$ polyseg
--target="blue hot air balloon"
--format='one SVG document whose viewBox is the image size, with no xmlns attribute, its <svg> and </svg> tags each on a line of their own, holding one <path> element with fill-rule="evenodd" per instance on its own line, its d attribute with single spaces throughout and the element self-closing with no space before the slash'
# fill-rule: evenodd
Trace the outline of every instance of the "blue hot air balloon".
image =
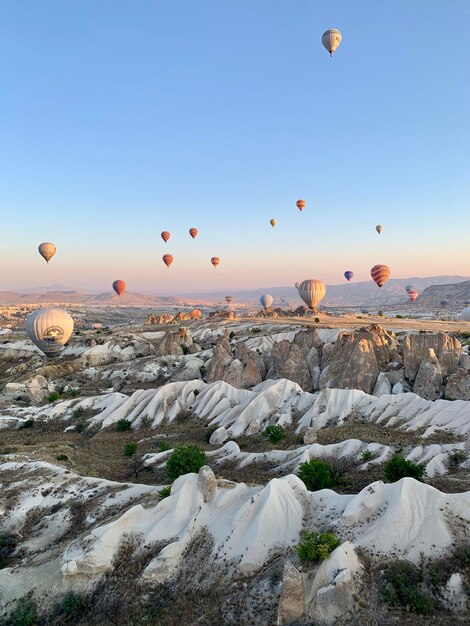
<svg viewBox="0 0 470 626">
<path fill-rule="evenodd" d="M 348 282 L 353 278 L 354 274 L 353 272 L 348 270 L 344 272 L 344 276 Z"/>
</svg>

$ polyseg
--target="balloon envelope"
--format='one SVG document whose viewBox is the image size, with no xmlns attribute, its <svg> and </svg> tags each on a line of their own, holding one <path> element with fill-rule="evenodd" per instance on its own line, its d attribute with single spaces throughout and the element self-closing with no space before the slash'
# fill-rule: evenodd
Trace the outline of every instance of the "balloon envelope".
<svg viewBox="0 0 470 626">
<path fill-rule="evenodd" d="M 442 300 L 441 299 L 440 303 L 442 306 L 446 306 L 447 305 L 449 301 L 446 299 Z"/>
<path fill-rule="evenodd" d="M 74 325 L 73 319 L 68 312 L 61 308 L 42 308 L 31 313 L 26 320 L 26 328 L 28 336 L 31 340 L 42 352 L 48 356 L 54 356 L 58 355 L 61 349 L 69 339 L 73 331 Z"/>
<path fill-rule="evenodd" d="M 410 290 L 408 293 L 408 297 L 411 302 L 414 302 L 417 298 L 419 294 L 418 293 L 416 290 Z"/>
<path fill-rule="evenodd" d="M 198 234 L 198 229 L 194 227 L 193 227 L 189 229 L 189 233 L 192 238 L 194 239 Z"/>
<path fill-rule="evenodd" d="M 212 257 L 211 260 L 212 265 L 216 268 L 219 264 L 220 263 L 220 259 L 217 257 Z"/>
<path fill-rule="evenodd" d="M 273 228 L 276 226 L 277 222 L 277 220 L 273 218 L 273 219 L 270 220 L 270 223 Z"/>
<path fill-rule="evenodd" d="M 170 239 L 171 235 L 169 231 L 162 231 L 161 236 L 161 237 L 165 243 Z"/>
<path fill-rule="evenodd" d="M 344 276 L 348 282 L 353 278 L 354 274 L 352 271 L 345 271 L 344 274 Z"/>
<path fill-rule="evenodd" d="M 384 227 L 381 225 L 377 225 L 376 227 L 376 231 L 377 231 L 379 235 L 383 232 Z"/>
<path fill-rule="evenodd" d="M 112 286 L 117 295 L 119 296 L 125 291 L 126 287 L 126 282 L 123 280 L 118 279 L 113 282 Z"/>
<path fill-rule="evenodd" d="M 163 255 L 162 259 L 165 265 L 169 268 L 174 259 L 173 255 L 169 254 L 164 254 L 166 255 Z"/>
<path fill-rule="evenodd" d="M 306 205 L 306 201 L 302 199 L 299 199 L 296 203 L 296 205 L 301 212 Z"/>
<path fill-rule="evenodd" d="M 326 293 L 326 287 L 322 280 L 314 279 L 308 279 L 300 283 L 298 290 L 301 298 L 310 309 L 313 309 L 317 307 L 323 299 Z"/>
<path fill-rule="evenodd" d="M 378 286 L 380 288 L 386 283 L 389 278 L 391 274 L 391 270 L 387 265 L 379 264 L 372 267 L 370 272 L 371 276 L 374 281 Z"/>
<path fill-rule="evenodd" d="M 273 301 L 273 297 L 269 294 L 265 294 L 260 297 L 260 302 L 261 304 L 264 308 L 266 310 L 272 305 Z"/>
<path fill-rule="evenodd" d="M 470 307 L 467 307 L 463 309 L 460 316 L 462 321 L 470 322 Z"/>
<path fill-rule="evenodd" d="M 286 298 L 285 296 L 281 296 L 280 299 L 283 304 L 285 302 Z"/>
<path fill-rule="evenodd" d="M 331 57 L 340 44 L 342 40 L 342 36 L 340 31 L 336 29 L 329 29 L 323 33 L 322 38 L 322 44 L 330 54 Z"/>
<path fill-rule="evenodd" d="M 38 246 L 38 250 L 40 254 L 46 261 L 48 263 L 56 253 L 56 247 L 53 243 L 49 242 L 43 242 Z"/>
<path fill-rule="evenodd" d="M 226 298 L 225 299 L 228 304 L 230 304 L 231 303 L 233 299 L 232 296 L 228 295 L 224 297 Z"/>
<path fill-rule="evenodd" d="M 406 292 L 409 293 L 414 290 L 413 286 L 411 285 L 407 285 L 405 288 Z"/>
<path fill-rule="evenodd" d="M 294 286 L 295 286 L 296 289 L 298 289 L 300 284 L 299 282 L 296 282 Z"/>
</svg>

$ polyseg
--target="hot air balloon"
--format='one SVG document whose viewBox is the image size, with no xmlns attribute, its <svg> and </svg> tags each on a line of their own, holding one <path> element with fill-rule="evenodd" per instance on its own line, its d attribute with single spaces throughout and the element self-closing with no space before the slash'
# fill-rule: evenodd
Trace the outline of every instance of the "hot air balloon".
<svg viewBox="0 0 470 626">
<path fill-rule="evenodd" d="M 113 282 L 112 286 L 117 295 L 120 296 L 122 295 L 126 288 L 126 282 L 123 280 L 118 279 Z"/>
<path fill-rule="evenodd" d="M 212 257 L 211 260 L 211 262 L 215 269 L 219 264 L 220 262 L 220 259 L 217 257 Z"/>
<path fill-rule="evenodd" d="M 414 289 L 412 285 L 407 285 L 405 288 L 405 290 L 408 294 L 411 291 L 415 290 Z"/>
<path fill-rule="evenodd" d="M 228 295 L 224 297 L 226 298 L 225 299 L 228 305 L 230 305 L 233 299 L 232 296 Z"/>
<path fill-rule="evenodd" d="M 39 254 L 45 259 L 48 264 L 49 262 L 56 253 L 56 247 L 53 243 L 47 242 L 42 242 L 38 247 Z"/>
<path fill-rule="evenodd" d="M 331 58 L 340 44 L 342 40 L 342 36 L 340 31 L 336 29 L 329 29 L 323 33 L 322 38 L 322 44 L 330 54 Z"/>
<path fill-rule="evenodd" d="M 189 229 L 189 233 L 192 238 L 195 239 L 198 234 L 198 229 L 194 227 L 193 227 Z"/>
<path fill-rule="evenodd" d="M 380 236 L 381 232 L 382 233 L 384 228 L 383 225 L 377 225 L 376 228 L 376 230 Z"/>
<path fill-rule="evenodd" d="M 294 285 L 297 290 L 298 290 L 300 283 L 298 282 L 296 282 L 295 285 Z"/>
<path fill-rule="evenodd" d="M 467 307 L 463 309 L 460 315 L 461 320 L 466 322 L 470 322 L 470 307 Z"/>
<path fill-rule="evenodd" d="M 391 272 L 390 268 L 387 265 L 379 264 L 372 267 L 370 272 L 371 276 L 374 281 L 378 286 L 380 288 L 386 283 L 390 276 Z"/>
<path fill-rule="evenodd" d="M 306 201 L 302 199 L 299 199 L 296 203 L 297 208 L 298 206 L 299 211 L 302 211 L 304 207 L 305 209 L 306 203 Z"/>
<path fill-rule="evenodd" d="M 278 221 L 274 218 L 270 220 L 270 223 L 273 228 L 276 226 L 277 222 Z"/>
<path fill-rule="evenodd" d="M 281 296 L 280 299 L 283 304 L 285 302 L 286 298 L 285 296 Z"/>
<path fill-rule="evenodd" d="M 62 348 L 68 340 L 73 332 L 74 324 L 73 319 L 68 312 L 61 308 L 42 308 L 31 313 L 26 320 L 26 328 L 28 336 L 35 345 L 45 354 L 50 357 L 57 356 Z"/>
<path fill-rule="evenodd" d="M 349 270 L 344 272 L 344 276 L 348 282 L 353 278 L 354 274 L 352 271 Z"/>
<path fill-rule="evenodd" d="M 321 280 L 315 279 L 308 279 L 300 283 L 298 290 L 301 298 L 310 309 L 315 309 L 324 298 L 326 291 L 326 286 Z"/>
<path fill-rule="evenodd" d="M 265 294 L 260 297 L 260 302 L 261 304 L 264 308 L 266 310 L 271 307 L 271 306 L 273 302 L 273 298 L 270 294 Z"/>
<path fill-rule="evenodd" d="M 444 308 L 447 305 L 449 301 L 446 299 L 444 299 L 440 301 L 440 303 Z"/>
<path fill-rule="evenodd" d="M 168 269 L 172 263 L 174 259 L 173 255 L 169 254 L 164 254 L 166 255 L 163 255 L 162 259 L 165 265 L 166 265 Z"/>
<path fill-rule="evenodd" d="M 161 237 L 165 243 L 170 239 L 171 235 L 169 231 L 162 231 L 161 236 Z"/>
<path fill-rule="evenodd" d="M 418 293 L 416 290 L 410 290 L 408 293 L 408 297 L 411 302 L 414 302 L 417 298 L 419 294 Z"/>
</svg>

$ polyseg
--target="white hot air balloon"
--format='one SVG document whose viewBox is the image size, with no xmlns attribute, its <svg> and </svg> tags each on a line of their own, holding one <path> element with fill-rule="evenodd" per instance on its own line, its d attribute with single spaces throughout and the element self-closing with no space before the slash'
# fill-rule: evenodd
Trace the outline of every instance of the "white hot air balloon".
<svg viewBox="0 0 470 626">
<path fill-rule="evenodd" d="M 260 297 L 260 302 L 264 309 L 266 310 L 270 308 L 273 302 L 273 297 L 269 294 L 265 294 Z"/>
<path fill-rule="evenodd" d="M 342 36 L 340 31 L 336 29 L 329 29 L 323 33 L 322 38 L 322 44 L 330 54 L 332 56 L 340 44 L 342 40 Z"/>
<path fill-rule="evenodd" d="M 46 261 L 48 263 L 56 253 L 56 247 L 53 243 L 49 242 L 42 242 L 38 247 L 38 251 L 39 253 Z"/>
<path fill-rule="evenodd" d="M 61 308 L 42 308 L 31 313 L 26 320 L 26 327 L 27 333 L 32 342 L 45 354 L 50 357 L 57 356 L 62 348 L 68 340 L 73 332 L 74 324 L 73 319 L 68 312 Z"/>
<path fill-rule="evenodd" d="M 303 281 L 299 286 L 298 290 L 301 298 L 310 309 L 315 309 L 323 299 L 326 293 L 326 286 L 321 280 L 315 279 L 309 279 Z"/>
<path fill-rule="evenodd" d="M 460 315 L 461 320 L 466 322 L 470 322 L 470 307 L 467 307 L 463 309 Z"/>
</svg>

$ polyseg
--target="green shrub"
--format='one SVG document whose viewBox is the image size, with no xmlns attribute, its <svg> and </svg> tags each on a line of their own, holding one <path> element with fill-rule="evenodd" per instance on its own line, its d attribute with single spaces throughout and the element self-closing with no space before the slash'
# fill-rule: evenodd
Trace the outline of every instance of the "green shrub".
<svg viewBox="0 0 470 626">
<path fill-rule="evenodd" d="M 163 487 L 158 493 L 158 499 L 161 500 L 171 495 L 171 485 L 170 485 Z"/>
<path fill-rule="evenodd" d="M 384 598 L 388 603 L 405 607 L 412 612 L 422 614 L 429 614 L 433 612 L 435 608 L 434 599 L 428 594 L 422 591 L 420 587 L 423 581 L 423 576 L 421 570 L 415 565 L 407 561 L 398 561 L 388 566 L 384 572 L 384 581 L 383 594 Z"/>
<path fill-rule="evenodd" d="M 60 604 L 59 610 L 61 614 L 65 615 L 68 619 L 79 618 L 86 604 L 85 600 L 83 596 L 72 591 L 68 591 L 64 596 Z"/>
<path fill-rule="evenodd" d="M 318 323 L 320 322 L 320 318 L 316 317 L 315 316 L 314 320 L 317 324 Z"/>
<path fill-rule="evenodd" d="M 124 455 L 129 458 L 133 457 L 135 455 L 137 451 L 138 445 L 136 442 L 129 442 L 125 444 L 124 449 Z"/>
<path fill-rule="evenodd" d="M 401 320 L 403 319 L 403 315 L 396 315 L 395 318 L 396 316 L 397 320 Z"/>
<path fill-rule="evenodd" d="M 172 481 L 182 475 L 193 472 L 197 473 L 202 466 L 206 464 L 206 455 L 204 451 L 196 445 L 193 444 L 189 445 L 181 445 L 177 448 L 174 451 L 166 462 L 167 472 L 169 477 Z"/>
<path fill-rule="evenodd" d="M 160 441 L 158 445 L 159 451 L 160 452 L 164 452 L 170 450 L 171 448 L 170 444 L 164 441 Z"/>
<path fill-rule="evenodd" d="M 124 419 L 119 419 L 116 423 L 116 430 L 117 432 L 121 432 L 130 431 L 132 427 L 132 422 L 129 420 L 122 418 Z"/>
<path fill-rule="evenodd" d="M 272 443 L 276 443 L 282 440 L 285 435 L 285 431 L 283 427 L 279 425 L 268 425 L 265 429 L 262 434 Z"/>
<path fill-rule="evenodd" d="M 323 532 L 313 532 L 303 531 L 300 536 L 300 541 L 296 548 L 297 554 L 302 561 L 308 561 L 317 562 L 326 559 L 340 544 L 340 542 L 333 533 Z"/>
<path fill-rule="evenodd" d="M 186 345 L 185 344 L 181 345 L 182 350 L 183 354 L 183 355 L 187 355 L 189 352 L 189 347 Z"/>
<path fill-rule="evenodd" d="M 69 459 L 69 457 L 68 456 L 64 454 L 61 454 L 56 457 L 57 462 L 58 461 L 68 461 Z"/>
<path fill-rule="evenodd" d="M 36 602 L 32 598 L 24 597 L 18 600 L 15 608 L 11 614 L 8 621 L 6 623 L 12 626 L 33 626 L 36 624 L 38 617 L 38 610 Z"/>
<path fill-rule="evenodd" d="M 259 327 L 255 327 L 251 328 L 250 332 L 254 334 L 257 334 L 261 332 L 263 330 Z"/>
<path fill-rule="evenodd" d="M 382 316 L 380 317 L 384 316 L 384 312 L 382 311 L 378 311 L 378 316 Z"/>
<path fill-rule="evenodd" d="M 69 392 L 67 392 L 70 397 L 73 398 L 77 397 L 79 394 L 79 390 L 75 388 L 72 388 L 67 391 Z"/>
<path fill-rule="evenodd" d="M 48 396 L 47 400 L 51 403 L 57 401 L 60 397 L 59 393 L 55 392 L 51 392 Z"/>
<path fill-rule="evenodd" d="M 308 490 L 313 491 L 332 487 L 335 483 L 333 471 L 329 464 L 319 459 L 311 459 L 310 461 L 301 463 L 297 475 L 305 484 Z"/>
<path fill-rule="evenodd" d="M 396 455 L 384 464 L 384 473 L 385 477 L 388 482 L 395 482 L 405 477 L 411 477 L 421 481 L 423 478 L 425 470 L 425 464 L 416 464 L 399 455 Z"/>
<path fill-rule="evenodd" d="M 17 544 L 17 536 L 9 532 L 0 532 L 0 569 L 7 567 L 11 556 L 16 548 Z"/>
<path fill-rule="evenodd" d="M 21 424 L 20 429 L 29 429 L 34 427 L 34 420 L 30 418 L 31 419 L 28 419 L 24 422 Z"/>
<path fill-rule="evenodd" d="M 362 453 L 361 458 L 364 463 L 371 461 L 373 457 L 373 455 L 372 451 L 365 449 Z"/>
</svg>

